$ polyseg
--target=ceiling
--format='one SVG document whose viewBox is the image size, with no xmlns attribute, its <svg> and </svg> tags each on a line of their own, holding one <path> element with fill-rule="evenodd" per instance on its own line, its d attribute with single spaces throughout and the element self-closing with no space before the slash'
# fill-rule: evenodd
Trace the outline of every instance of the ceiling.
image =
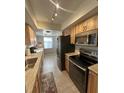
<svg viewBox="0 0 124 93">
<path fill-rule="evenodd" d="M 89 12 L 95 8 L 96 7 L 98 7 L 98 3 L 97 0 L 25 0 L 26 2 L 26 9 L 29 13 L 29 15 L 33 18 L 31 19 L 35 22 L 34 23 L 38 29 L 43 29 L 56 30 L 60 31 L 64 29 L 73 23 L 80 18 L 84 16 Z M 60 8 L 57 10 L 58 16 L 56 16 L 54 21 L 52 21 L 52 16 L 53 16 L 55 12 L 56 7 L 53 3 L 49 2 L 52 1 L 56 4 L 59 3 L 59 6 L 67 10 L 72 11 L 72 13 L 64 11 L 61 9 Z"/>
<path fill-rule="evenodd" d="M 35 17 L 38 22 L 43 22 L 41 21 L 46 22 L 48 22 L 49 23 L 53 21 L 51 20 L 53 15 L 55 11 L 55 7 L 56 8 L 50 1 L 50 0 L 29 0 L 31 6 L 34 13 Z M 64 8 L 69 10 L 76 11 L 76 10 L 81 3 L 82 2 L 85 0 L 51 0 L 53 1 L 56 3 L 58 2 L 60 6 Z M 53 23 L 57 24 L 61 24 L 66 20 L 73 14 L 71 13 L 69 13 L 64 11 L 60 9 L 58 9 L 58 15 L 53 22 Z"/>
<path fill-rule="evenodd" d="M 40 36 L 60 36 L 62 33 L 59 31 L 53 30 L 49 30 L 45 29 L 41 31 L 42 30 L 40 30 L 35 33 Z"/>
</svg>

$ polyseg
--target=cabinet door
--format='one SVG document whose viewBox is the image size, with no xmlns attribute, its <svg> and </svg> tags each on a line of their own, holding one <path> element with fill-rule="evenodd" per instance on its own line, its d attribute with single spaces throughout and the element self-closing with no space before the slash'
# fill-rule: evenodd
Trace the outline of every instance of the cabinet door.
<svg viewBox="0 0 124 93">
<path fill-rule="evenodd" d="M 65 67 L 67 72 L 69 72 L 69 62 L 66 58 L 65 63 Z"/>
<path fill-rule="evenodd" d="M 75 34 L 78 34 L 79 32 L 79 28 L 78 23 L 75 27 Z"/>
<path fill-rule="evenodd" d="M 36 43 L 36 34 L 34 30 L 33 32 L 33 30 L 27 23 L 25 26 L 25 44 L 28 45 L 35 45 Z"/>
<path fill-rule="evenodd" d="M 79 33 L 83 32 L 83 23 L 82 21 L 79 25 Z"/>
<path fill-rule="evenodd" d="M 98 27 L 98 21 L 97 23 L 98 19 L 98 16 L 95 16 L 87 20 L 88 21 L 87 24 L 87 31 L 91 30 L 99 28 Z"/>
<path fill-rule="evenodd" d="M 40 93 L 40 89 L 39 82 L 40 84 L 39 79 L 37 74 L 36 80 L 34 85 L 33 92 L 31 93 Z"/>
<path fill-rule="evenodd" d="M 95 16 L 94 20 L 95 22 L 95 28 L 98 29 L 98 16 Z"/>
<path fill-rule="evenodd" d="M 95 72 L 89 71 L 88 82 L 88 89 L 87 93 L 98 93 L 98 85 L 97 82 L 98 84 L 98 79 L 97 74 L 93 73 Z"/>
<path fill-rule="evenodd" d="M 41 93 L 41 73 L 40 72 L 42 71 L 39 71 L 38 76 L 38 80 L 37 78 L 38 83 L 38 87 L 39 93 Z"/>
<path fill-rule="evenodd" d="M 82 26 L 83 28 L 82 27 L 82 32 L 83 32 L 87 31 L 88 25 L 88 20 L 87 20 L 83 22 Z"/>
<path fill-rule="evenodd" d="M 72 28 L 71 29 L 71 44 L 75 44 L 75 27 L 74 27 Z"/>
<path fill-rule="evenodd" d="M 30 45 L 31 44 L 30 37 L 30 33 L 28 25 L 25 25 L 25 45 Z"/>
</svg>

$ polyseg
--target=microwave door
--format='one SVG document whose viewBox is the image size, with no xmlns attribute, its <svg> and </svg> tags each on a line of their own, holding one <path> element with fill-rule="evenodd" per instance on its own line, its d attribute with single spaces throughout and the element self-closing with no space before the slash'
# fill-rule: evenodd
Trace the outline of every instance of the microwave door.
<svg viewBox="0 0 124 93">
<path fill-rule="evenodd" d="M 96 33 L 92 34 L 89 34 L 88 39 L 88 44 L 93 44 L 93 45 L 97 43 L 97 37 Z"/>
</svg>

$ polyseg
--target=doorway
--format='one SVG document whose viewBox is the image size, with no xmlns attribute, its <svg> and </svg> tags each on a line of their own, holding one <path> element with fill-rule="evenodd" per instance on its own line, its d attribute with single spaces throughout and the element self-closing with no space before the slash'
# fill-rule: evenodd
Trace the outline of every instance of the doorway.
<svg viewBox="0 0 124 93">
<path fill-rule="evenodd" d="M 57 45 L 57 37 L 55 36 L 44 36 L 43 41 L 44 39 L 44 52 L 45 54 L 52 53 L 56 53 Z"/>
</svg>

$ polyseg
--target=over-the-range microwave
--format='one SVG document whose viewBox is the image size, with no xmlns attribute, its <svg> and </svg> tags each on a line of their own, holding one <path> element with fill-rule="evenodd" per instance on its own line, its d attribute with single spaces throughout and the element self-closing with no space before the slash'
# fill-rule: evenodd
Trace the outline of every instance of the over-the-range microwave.
<svg viewBox="0 0 124 93">
<path fill-rule="evenodd" d="M 98 33 L 97 29 L 93 30 L 84 32 L 82 32 L 76 35 L 76 45 L 82 45 L 93 46 L 97 46 L 98 44 Z"/>
</svg>

